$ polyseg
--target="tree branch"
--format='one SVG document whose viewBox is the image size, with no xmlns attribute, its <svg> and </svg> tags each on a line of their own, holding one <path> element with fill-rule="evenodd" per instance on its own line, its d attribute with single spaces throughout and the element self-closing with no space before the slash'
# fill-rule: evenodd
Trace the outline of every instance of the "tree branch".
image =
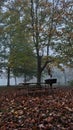
<svg viewBox="0 0 73 130">
<path fill-rule="evenodd" d="M 41 72 L 44 70 L 48 63 L 52 62 L 54 60 L 47 60 L 41 68 Z"/>
</svg>

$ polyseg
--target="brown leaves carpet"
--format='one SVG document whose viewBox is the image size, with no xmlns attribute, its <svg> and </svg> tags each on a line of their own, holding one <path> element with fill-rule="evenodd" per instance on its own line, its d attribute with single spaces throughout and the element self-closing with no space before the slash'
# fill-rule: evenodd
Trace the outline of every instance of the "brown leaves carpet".
<svg viewBox="0 0 73 130">
<path fill-rule="evenodd" d="M 73 88 L 71 87 L 65 88 L 61 87 L 63 88 L 58 87 L 60 88 L 56 88 L 51 91 L 49 90 L 51 89 L 41 90 L 34 90 L 33 92 L 31 89 L 29 93 L 28 90 L 24 89 L 12 88 L 8 88 L 0 89 L 0 130 L 73 130 Z"/>
</svg>

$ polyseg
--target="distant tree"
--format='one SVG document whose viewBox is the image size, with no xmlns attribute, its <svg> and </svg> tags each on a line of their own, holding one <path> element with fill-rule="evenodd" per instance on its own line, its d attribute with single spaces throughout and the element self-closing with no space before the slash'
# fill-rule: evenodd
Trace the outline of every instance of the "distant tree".
<svg viewBox="0 0 73 130">
<path fill-rule="evenodd" d="M 59 58 L 61 63 L 67 66 L 72 67 L 73 67 L 73 17 L 72 19 L 73 15 L 73 9 L 72 4 L 73 6 L 73 2 L 72 0 L 64 1 L 66 0 L 60 2 L 61 8 L 59 12 L 58 12 L 61 16 L 61 27 L 59 29 L 58 39 L 56 39 L 56 41 L 54 45 L 54 48 L 56 57 L 57 57 Z"/>
<path fill-rule="evenodd" d="M 20 7 L 18 2 L 14 2 L 13 4 L 13 2 L 8 5 L 10 6 L 7 6 L 7 8 L 6 12 L 3 13 L 2 22 L 6 24 L 6 25 L 3 29 L 3 34 L 1 36 L 3 35 L 2 39 L 4 42 L 1 41 L 2 46 L 1 50 L 2 51 L 2 48 L 4 49 L 5 48 L 5 51 L 4 56 L 8 55 L 7 56 L 7 59 L 5 59 L 7 72 L 8 74 L 8 81 L 7 85 L 11 84 L 10 83 L 10 72 L 14 72 L 12 73 L 15 74 L 14 70 L 18 68 L 22 68 L 23 70 L 22 75 L 23 73 L 27 76 L 28 75 L 30 75 L 30 71 L 31 72 L 33 76 L 34 72 L 34 68 L 36 68 L 35 59 L 36 59 L 35 55 L 33 51 L 33 45 L 29 30 L 28 29 L 29 17 L 27 18 L 28 22 L 26 22 L 26 19 L 21 20 L 21 14 L 20 14 L 19 13 L 19 7 Z M 25 8 L 22 9 L 25 11 L 26 11 L 26 16 L 27 14 L 27 8 L 26 10 L 27 5 L 26 4 Z M 29 69 L 29 74 L 28 73 L 28 71 Z M 23 3 L 25 4 L 25 2 Z M 4 48 L 2 47 L 4 46 Z M 1 52 L 1 54 L 3 53 Z M 27 4 L 27 1 L 26 3 Z M 13 5 L 15 6 L 12 6 Z M 21 13 L 21 10 L 20 12 Z"/>
</svg>

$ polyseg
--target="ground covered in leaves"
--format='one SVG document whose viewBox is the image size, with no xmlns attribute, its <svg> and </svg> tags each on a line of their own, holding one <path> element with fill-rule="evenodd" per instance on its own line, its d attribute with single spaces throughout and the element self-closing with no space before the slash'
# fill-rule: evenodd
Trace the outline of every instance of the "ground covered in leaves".
<svg viewBox="0 0 73 130">
<path fill-rule="evenodd" d="M 56 88 L 51 91 L 49 89 L 43 90 L 44 89 L 38 90 L 33 90 L 29 92 L 29 91 L 25 89 L 9 88 L 0 89 L 0 130 L 73 130 L 73 89 L 72 87 L 68 88 L 70 87 L 66 88 Z"/>
</svg>

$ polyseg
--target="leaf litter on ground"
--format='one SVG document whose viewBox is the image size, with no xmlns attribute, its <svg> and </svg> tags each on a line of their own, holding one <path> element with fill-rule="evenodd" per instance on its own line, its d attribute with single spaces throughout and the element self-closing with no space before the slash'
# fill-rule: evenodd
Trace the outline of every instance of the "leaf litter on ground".
<svg viewBox="0 0 73 130">
<path fill-rule="evenodd" d="M 1 91 L 0 94 L 0 130 L 73 130 L 73 88 L 58 88 L 54 89 L 52 93 L 46 93 L 46 91 L 45 90 L 44 94 L 42 90 L 40 90 L 36 93 L 35 94 L 36 89 L 35 91 L 30 90 L 31 92 L 31 96 L 29 92 L 28 95 L 25 95 L 26 90 L 24 89 L 23 91 L 21 90 L 16 89 L 8 90 L 6 88 Z M 49 91 L 49 90 L 50 89 L 46 90 Z M 32 94 L 35 93 L 34 95 Z"/>
</svg>

